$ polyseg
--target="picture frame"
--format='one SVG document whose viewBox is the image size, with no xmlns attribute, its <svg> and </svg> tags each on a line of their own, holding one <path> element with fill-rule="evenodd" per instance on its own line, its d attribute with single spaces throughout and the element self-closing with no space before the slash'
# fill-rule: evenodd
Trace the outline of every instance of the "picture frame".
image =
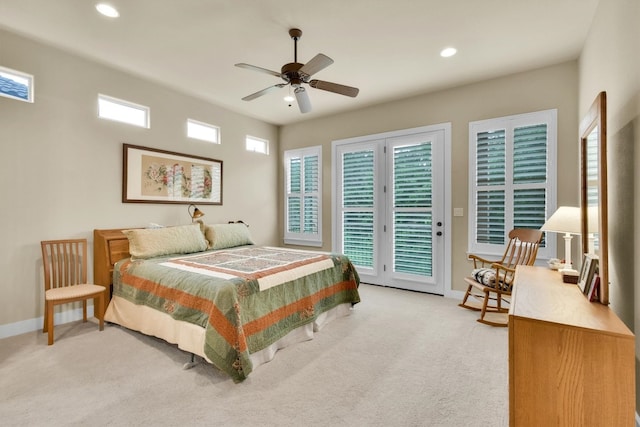
<svg viewBox="0 0 640 427">
<path fill-rule="evenodd" d="M 128 144 L 123 144 L 123 164 L 122 203 L 157 203 L 222 205 L 222 192 L 223 164 L 221 160 Z"/>
<path fill-rule="evenodd" d="M 578 285 L 582 293 L 585 294 L 588 292 L 589 285 L 591 284 L 595 273 L 598 267 L 598 256 L 593 254 L 584 254 L 578 282 Z"/>
<path fill-rule="evenodd" d="M 590 302 L 599 301 L 599 294 L 600 280 L 599 273 L 597 269 L 589 285 L 587 286 L 585 294 Z"/>
</svg>

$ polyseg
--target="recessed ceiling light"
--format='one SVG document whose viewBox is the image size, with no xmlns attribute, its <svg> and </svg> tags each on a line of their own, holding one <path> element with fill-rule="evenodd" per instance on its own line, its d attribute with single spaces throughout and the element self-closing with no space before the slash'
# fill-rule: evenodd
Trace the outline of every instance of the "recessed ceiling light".
<svg viewBox="0 0 640 427">
<path fill-rule="evenodd" d="M 456 54 L 458 50 L 452 47 L 447 47 L 440 52 L 440 55 L 443 57 L 450 57 Z"/>
<path fill-rule="evenodd" d="M 97 11 L 103 15 L 108 17 L 115 18 L 119 17 L 119 12 L 112 6 L 108 4 L 104 3 L 100 3 L 96 5 L 96 7 Z"/>
<path fill-rule="evenodd" d="M 284 97 L 284 101 L 287 102 L 292 102 L 296 99 L 293 96 L 289 95 L 288 95 Z"/>
</svg>

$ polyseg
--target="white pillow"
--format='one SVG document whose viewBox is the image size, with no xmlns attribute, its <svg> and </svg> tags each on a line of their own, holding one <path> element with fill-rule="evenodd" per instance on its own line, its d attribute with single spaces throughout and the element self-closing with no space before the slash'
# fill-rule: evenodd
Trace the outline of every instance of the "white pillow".
<svg viewBox="0 0 640 427">
<path fill-rule="evenodd" d="M 145 259 L 165 255 L 190 253 L 203 251 L 207 249 L 207 243 L 198 223 L 189 225 L 149 229 L 139 229 L 123 230 L 129 241 L 129 250 L 130 254 L 133 259 Z"/>
<path fill-rule="evenodd" d="M 218 224 L 206 225 L 205 230 L 205 236 L 209 243 L 209 247 L 212 249 L 220 249 L 253 244 L 248 227 L 242 223 L 234 223 L 230 224 Z"/>
</svg>

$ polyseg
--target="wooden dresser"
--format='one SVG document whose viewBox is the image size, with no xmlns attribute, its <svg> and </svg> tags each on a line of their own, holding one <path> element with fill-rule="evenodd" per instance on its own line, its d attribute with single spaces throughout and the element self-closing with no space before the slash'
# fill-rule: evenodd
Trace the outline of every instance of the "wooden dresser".
<svg viewBox="0 0 640 427">
<path fill-rule="evenodd" d="M 94 283 L 105 286 L 109 290 L 106 295 L 105 308 L 111 299 L 112 289 L 113 268 L 115 263 L 121 259 L 129 257 L 129 243 L 127 237 L 122 233 L 122 229 L 102 229 L 104 230 L 94 229 Z"/>
<path fill-rule="evenodd" d="M 635 352 L 634 335 L 609 307 L 588 301 L 576 285 L 563 283 L 559 273 L 546 268 L 519 266 L 516 272 L 514 289 L 509 316 L 509 370 L 510 426 L 635 426 Z"/>
</svg>

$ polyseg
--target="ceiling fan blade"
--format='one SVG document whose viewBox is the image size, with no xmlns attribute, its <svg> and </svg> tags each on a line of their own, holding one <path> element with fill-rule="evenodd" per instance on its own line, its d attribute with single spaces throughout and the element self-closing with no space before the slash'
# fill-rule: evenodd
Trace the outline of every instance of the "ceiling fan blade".
<svg viewBox="0 0 640 427">
<path fill-rule="evenodd" d="M 356 97 L 359 92 L 358 88 L 342 85 L 335 83 L 319 80 L 312 80 L 308 82 L 311 87 L 351 97 Z"/>
<path fill-rule="evenodd" d="M 265 73 L 276 77 L 281 77 L 281 73 L 256 66 L 244 63 L 238 63 L 234 65 L 238 67 Z"/>
<path fill-rule="evenodd" d="M 277 84 L 273 86 L 271 86 L 242 98 L 242 100 L 246 101 L 250 101 L 264 95 L 269 92 L 277 88 L 281 88 L 287 85 L 285 84 L 287 83 L 280 83 L 282 84 Z"/>
<path fill-rule="evenodd" d="M 299 72 L 307 76 L 310 76 L 316 73 L 330 65 L 334 62 L 331 58 L 323 54 L 319 53 L 299 69 Z"/>
<path fill-rule="evenodd" d="M 306 91 L 303 87 L 297 87 L 294 91 L 297 103 L 298 103 L 299 107 L 301 113 L 305 113 L 310 112 L 312 108 L 310 102 L 308 95 Z"/>
</svg>

